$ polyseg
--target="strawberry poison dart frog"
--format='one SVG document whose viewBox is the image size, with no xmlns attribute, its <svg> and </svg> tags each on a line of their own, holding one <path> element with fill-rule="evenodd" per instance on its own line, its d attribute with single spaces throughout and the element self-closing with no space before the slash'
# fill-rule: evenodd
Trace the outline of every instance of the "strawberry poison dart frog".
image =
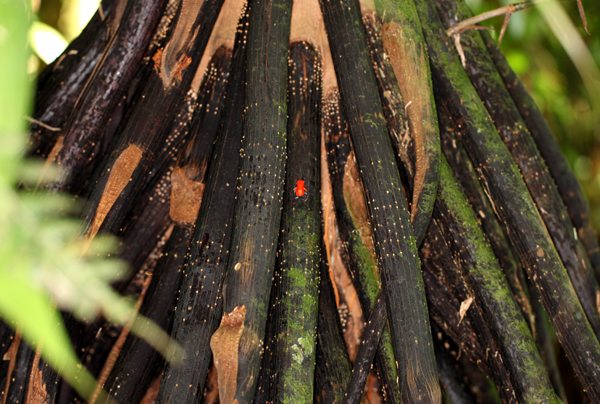
<svg viewBox="0 0 600 404">
<path fill-rule="evenodd" d="M 298 199 L 303 197 L 307 195 L 307 191 L 305 187 L 305 181 L 300 179 L 297 182 L 296 186 L 293 190 L 295 194 L 295 199 Z"/>
</svg>

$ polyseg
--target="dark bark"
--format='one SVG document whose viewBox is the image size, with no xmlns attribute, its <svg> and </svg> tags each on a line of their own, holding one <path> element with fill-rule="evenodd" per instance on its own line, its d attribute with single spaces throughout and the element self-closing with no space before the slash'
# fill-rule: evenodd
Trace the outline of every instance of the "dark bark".
<svg viewBox="0 0 600 404">
<path fill-rule="evenodd" d="M 374 305 L 368 321 L 363 333 L 362 340 L 353 367 L 349 384 L 342 403 L 347 404 L 356 404 L 361 402 L 368 376 L 373 364 L 374 359 L 384 327 L 387 321 L 387 314 L 385 304 L 385 299 L 380 295 Z"/>
<path fill-rule="evenodd" d="M 322 257 L 321 269 L 318 320 L 315 377 L 315 390 L 314 401 L 318 404 L 341 404 L 351 376 L 351 365 L 343 335 L 339 316 L 336 305 L 334 293 L 326 258 Z"/>
<path fill-rule="evenodd" d="M 592 226 L 589 205 L 583 191 L 542 114 L 523 84 L 512 70 L 496 44 L 487 33 L 482 33 L 482 37 L 493 60 L 526 126 L 534 140 L 541 155 L 545 161 L 569 214 L 570 218 L 576 229 L 579 238 L 585 247 L 591 264 L 594 269 L 597 280 L 600 282 L 600 251 L 596 232 Z"/>
<path fill-rule="evenodd" d="M 152 2 L 138 0 L 129 2 L 116 32 L 112 37 L 79 98 L 61 134 L 62 147 L 58 150 L 57 161 L 62 167 L 60 189 L 68 189 L 73 185 L 78 186 L 85 181 L 96 161 L 94 157 L 105 145 L 104 133 L 105 127 L 121 95 L 129 85 L 153 36 L 167 0 L 160 0 Z"/>
<path fill-rule="evenodd" d="M 221 317 L 222 305 L 221 290 L 228 258 L 236 191 L 234 186 L 239 170 L 239 151 L 242 134 L 242 118 L 246 47 L 245 42 L 247 30 L 248 10 L 246 10 L 239 23 L 227 87 L 225 107 L 219 127 L 219 131 L 207 175 L 206 185 L 188 258 L 183 269 L 184 276 L 180 289 L 171 337 L 184 348 L 187 360 L 179 364 L 168 364 L 162 378 L 157 402 L 195 403 L 202 397 L 204 386 L 212 356 L 209 345 L 210 337 L 217 327 Z"/>
<path fill-rule="evenodd" d="M 323 123 L 326 150 L 338 231 L 341 243 L 340 252 L 345 266 L 348 270 L 357 291 L 363 313 L 370 313 L 380 291 L 380 280 L 366 203 L 359 171 L 355 161 L 346 119 L 338 92 L 332 92 L 324 102 Z M 386 398 L 390 402 L 400 401 L 396 364 L 389 325 L 385 325 L 376 356 L 376 363 Z"/>
<path fill-rule="evenodd" d="M 290 44 L 288 78 L 288 131 L 286 177 L 279 247 L 273 281 L 269 320 L 272 324 L 274 340 L 272 365 L 273 373 L 269 379 L 270 401 L 276 403 L 312 403 L 313 398 L 318 302 L 319 269 L 321 261 L 321 175 L 320 171 L 321 121 L 321 60 L 317 50 L 307 42 L 297 42 Z"/>
<path fill-rule="evenodd" d="M 399 381 L 402 398 L 408 402 L 439 402 L 441 395 L 437 378 L 422 277 L 416 249 L 416 243 L 394 154 L 385 123 L 363 26 L 358 1 L 347 3 L 321 1 L 321 5 L 343 104 L 348 119 L 350 132 L 365 189 L 365 196 L 368 205 L 384 294 L 386 298 L 396 360 L 398 364 Z"/>
<path fill-rule="evenodd" d="M 224 288 L 224 315 L 220 327 L 210 340 L 219 376 L 220 401 L 226 404 L 232 403 L 234 399 L 240 404 L 251 403 L 254 398 L 260 365 L 271 285 L 277 249 L 277 240 L 280 227 L 284 180 L 287 112 L 286 98 L 287 80 L 287 61 L 292 4 L 291 0 L 276 0 L 272 2 L 261 2 L 253 3 L 250 10 L 242 149 L 240 161 L 240 175 L 238 179 L 233 232 Z M 225 361 L 231 361 L 233 368 L 232 374 L 226 376 L 218 365 L 225 365 Z M 236 323 L 235 330 L 243 326 L 239 336 L 228 324 L 230 315 Z M 230 340 L 232 353 L 222 349 L 217 353 L 214 348 L 225 348 L 224 340 Z"/>
<path fill-rule="evenodd" d="M 478 33 L 471 31 L 461 33 L 461 41 L 465 58 L 465 70 L 494 123 L 502 140 L 506 145 L 521 173 L 534 202 L 575 289 L 580 302 L 597 337 L 600 336 L 600 318 L 596 301 L 599 287 L 585 250 L 576 237 L 572 223 L 548 169 L 508 92 Z M 471 17 L 471 13 L 464 1 L 444 0 L 436 0 L 441 19 L 447 28 L 459 20 Z"/>
<path fill-rule="evenodd" d="M 65 50 L 55 61 L 48 66 L 41 75 L 36 96 L 33 118 L 51 127 L 62 129 L 75 104 L 103 53 L 111 37 L 111 29 L 118 27 L 127 0 L 104 0 L 102 4 L 105 18 L 102 20 L 100 13 L 96 12 L 84 30 Z M 59 135 L 59 131 L 50 130 L 40 125 L 33 123 L 30 129 L 29 140 L 29 153 L 34 156 L 47 157 L 55 144 Z"/>
<path fill-rule="evenodd" d="M 542 301 L 556 332 L 591 400 L 600 400 L 600 364 L 600 346 L 587 320 L 566 272 L 525 185 L 510 154 L 500 138 L 484 106 L 466 76 L 432 5 L 422 0 L 416 0 L 430 54 L 436 54 L 435 58 L 430 59 L 438 103 L 446 103 L 454 119 L 466 128 L 465 134 L 461 139 L 480 176 L 480 180 L 494 205 L 496 213 L 509 230 L 509 236 L 529 277 L 534 280 Z"/>
<path fill-rule="evenodd" d="M 173 311 L 182 276 L 181 268 L 187 253 L 192 231 L 188 226 L 176 226 L 173 230 L 162 256 L 152 274 L 150 285 L 140 309 L 140 313 L 168 332 L 173 320 Z M 109 396 L 122 403 L 138 403 L 146 392 L 150 385 L 163 369 L 164 363 L 159 353 L 146 342 L 139 337 L 130 333 L 121 350 L 109 377 L 103 386 L 108 395 L 99 399 L 97 403 L 108 403 Z M 142 325 L 140 331 L 142 335 L 149 331 L 146 325 Z"/>
</svg>

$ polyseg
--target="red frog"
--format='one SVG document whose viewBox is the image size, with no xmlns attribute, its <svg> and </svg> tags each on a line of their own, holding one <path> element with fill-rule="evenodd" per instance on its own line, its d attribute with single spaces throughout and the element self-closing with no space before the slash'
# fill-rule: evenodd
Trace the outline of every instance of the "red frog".
<svg viewBox="0 0 600 404">
<path fill-rule="evenodd" d="M 303 197 L 307 195 L 307 191 L 305 187 L 305 181 L 301 179 L 300 178 L 297 182 L 296 186 L 293 190 L 295 194 L 295 199 L 298 199 Z"/>
</svg>

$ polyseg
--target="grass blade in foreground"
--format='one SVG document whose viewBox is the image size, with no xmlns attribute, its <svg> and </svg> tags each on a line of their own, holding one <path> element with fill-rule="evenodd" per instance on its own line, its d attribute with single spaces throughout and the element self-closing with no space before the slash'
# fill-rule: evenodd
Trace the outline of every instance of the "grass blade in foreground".
<svg viewBox="0 0 600 404">
<path fill-rule="evenodd" d="M 321 0 L 321 4 L 341 95 L 365 189 L 382 283 L 392 334 L 395 357 L 398 364 L 399 383 L 403 401 L 414 403 L 421 402 L 440 403 L 441 397 L 433 349 L 423 283 L 414 235 L 400 178 L 382 109 L 365 33 L 362 23 L 358 1 L 346 3 Z"/>
<path fill-rule="evenodd" d="M 600 346 L 587 320 L 566 272 L 533 202 L 526 186 L 514 162 L 462 67 L 455 51 L 452 47 L 432 3 L 426 0 L 415 0 L 430 53 L 437 56 L 430 59 L 436 92 L 436 100 L 447 104 L 453 119 L 460 123 L 466 130 L 461 140 L 480 175 L 481 181 L 501 221 L 508 227 L 510 240 L 518 252 L 521 262 L 538 289 L 545 309 L 564 348 L 590 399 L 600 401 Z"/>
<path fill-rule="evenodd" d="M 292 0 L 275 0 L 271 2 L 259 2 L 251 5 L 250 14 L 246 79 L 244 131 L 237 188 L 234 227 L 224 287 L 224 315 L 218 330 L 211 337 L 211 347 L 217 366 L 221 404 L 231 404 L 235 401 L 239 404 L 251 403 L 254 398 L 264 341 L 267 310 L 276 255 L 282 208 L 286 146 L 287 107 L 286 102 L 287 76 L 287 62 L 292 4 Z"/>
</svg>

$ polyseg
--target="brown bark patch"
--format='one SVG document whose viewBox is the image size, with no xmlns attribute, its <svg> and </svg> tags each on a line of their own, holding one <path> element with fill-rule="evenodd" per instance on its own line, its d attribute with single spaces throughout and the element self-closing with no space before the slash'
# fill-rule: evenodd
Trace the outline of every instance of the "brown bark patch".
<svg viewBox="0 0 600 404">
<path fill-rule="evenodd" d="M 112 166 L 110 174 L 90 228 L 86 236 L 86 242 L 82 254 L 85 252 L 97 234 L 108 213 L 123 190 L 131 180 L 131 176 L 141 160 L 143 152 L 141 148 L 134 144 L 130 144 L 125 151 L 123 151 Z"/>
<path fill-rule="evenodd" d="M 26 404 L 46 404 L 47 400 L 47 395 L 46 385 L 43 381 L 42 376 L 42 371 L 38 368 L 40 359 L 41 349 L 38 347 L 35 354 L 31 372 L 29 380 L 26 402 Z"/>
<path fill-rule="evenodd" d="M 425 140 L 427 128 L 423 124 L 436 118 L 432 116 L 432 110 L 428 104 L 431 97 L 428 76 L 428 63 L 424 55 L 424 49 L 413 40 L 409 39 L 398 24 L 393 21 L 382 25 L 382 40 L 385 52 L 389 55 L 390 61 L 398 82 L 408 118 L 410 131 L 415 142 L 415 151 L 416 155 L 414 185 L 411 214 L 411 220 L 414 220 L 417 211 L 418 201 L 424 185 L 425 177 L 429 166 L 425 151 Z"/>
<path fill-rule="evenodd" d="M 229 313 L 224 313 L 220 326 L 211 337 L 210 344 L 214 359 L 214 364 L 217 371 L 220 402 L 223 404 L 230 404 L 234 402 L 234 398 L 237 387 L 238 357 L 240 339 L 244 328 L 244 321 L 246 313 L 246 307 L 243 305 L 235 308 Z"/>
<path fill-rule="evenodd" d="M 201 203 L 205 187 L 204 183 L 200 181 L 195 181 L 189 178 L 194 178 L 198 169 L 193 168 L 187 167 L 176 167 L 171 174 L 170 216 L 172 220 L 179 224 L 188 225 L 193 225 L 196 221 Z"/>
</svg>

